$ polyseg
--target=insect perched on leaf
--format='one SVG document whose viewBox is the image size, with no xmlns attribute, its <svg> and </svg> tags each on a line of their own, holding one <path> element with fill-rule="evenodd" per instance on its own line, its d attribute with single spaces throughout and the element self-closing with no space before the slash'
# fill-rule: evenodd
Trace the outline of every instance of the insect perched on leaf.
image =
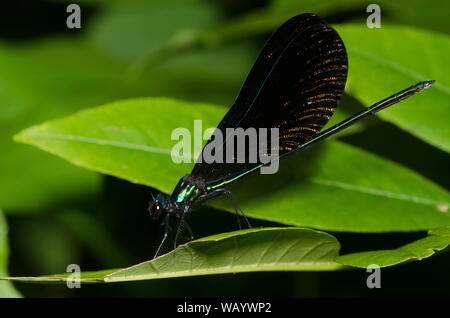
<svg viewBox="0 0 450 318">
<path fill-rule="evenodd" d="M 196 207 L 208 200 L 221 195 L 227 195 L 233 203 L 238 220 L 240 212 L 250 228 L 249 222 L 237 204 L 228 186 L 270 164 L 275 160 L 285 159 L 289 156 L 333 135 L 345 128 L 366 117 L 430 87 L 434 81 L 424 81 L 403 90 L 373 105 L 324 131 L 320 132 L 333 114 L 344 91 L 348 68 L 347 53 L 343 42 L 336 31 L 320 17 L 314 14 L 302 14 L 292 18 L 279 27 L 271 36 L 259 54 L 246 79 L 235 101 L 216 129 L 224 135 L 227 128 L 238 129 L 258 128 L 278 129 L 277 155 L 273 155 L 274 149 L 267 144 L 263 152 L 270 156 L 270 160 L 265 162 L 206 162 L 198 160 L 191 173 L 181 178 L 170 196 L 158 195 L 148 209 L 153 220 L 163 220 L 165 227 L 164 236 L 156 252 L 155 258 L 159 253 L 169 233 L 169 220 L 173 215 L 180 220 L 175 238 L 175 245 L 181 226 L 186 227 L 192 239 L 193 235 L 185 219 L 186 215 Z M 206 148 L 214 140 L 211 136 L 198 158 L 202 158 Z M 222 145 L 225 152 L 230 138 L 226 138 Z"/>
</svg>

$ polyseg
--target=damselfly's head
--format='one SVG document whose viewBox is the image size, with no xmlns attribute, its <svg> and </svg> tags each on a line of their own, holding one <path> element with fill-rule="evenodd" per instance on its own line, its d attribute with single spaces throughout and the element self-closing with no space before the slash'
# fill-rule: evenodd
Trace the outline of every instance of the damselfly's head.
<svg viewBox="0 0 450 318">
<path fill-rule="evenodd" d="M 161 194 L 158 194 L 156 198 L 153 199 L 153 202 L 150 202 L 149 209 L 150 216 L 152 220 L 157 221 L 162 219 L 167 215 L 168 211 L 168 201 L 166 197 Z"/>
</svg>

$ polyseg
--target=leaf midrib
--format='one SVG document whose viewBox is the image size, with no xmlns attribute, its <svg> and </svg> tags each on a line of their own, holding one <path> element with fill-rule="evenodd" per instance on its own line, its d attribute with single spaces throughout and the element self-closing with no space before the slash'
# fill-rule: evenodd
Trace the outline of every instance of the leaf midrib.
<svg viewBox="0 0 450 318">
<path fill-rule="evenodd" d="M 205 269 L 176 271 L 167 273 L 134 275 L 128 275 L 116 277 L 115 278 L 114 273 L 104 277 L 104 282 L 114 282 L 134 280 L 143 280 L 151 278 L 153 279 L 178 277 L 212 275 L 234 273 L 265 271 L 296 271 L 308 269 L 315 271 L 324 270 L 324 271 L 344 268 L 344 266 L 334 262 L 312 262 L 299 265 L 294 262 L 289 262 L 287 263 L 281 263 L 275 265 L 271 264 L 255 265 L 257 264 L 239 265 L 231 267 L 227 266 L 215 267 L 211 270 Z"/>
<path fill-rule="evenodd" d="M 445 201 L 438 201 L 431 199 L 418 197 L 413 195 L 402 193 L 395 193 L 383 190 L 355 185 L 342 182 L 338 181 L 330 180 L 319 178 L 309 178 L 308 180 L 313 183 L 325 186 L 335 187 L 340 189 L 358 192 L 372 195 L 385 197 L 391 199 L 396 199 L 416 203 L 427 205 L 434 206 L 442 204 L 449 205 L 450 203 Z"/>
</svg>

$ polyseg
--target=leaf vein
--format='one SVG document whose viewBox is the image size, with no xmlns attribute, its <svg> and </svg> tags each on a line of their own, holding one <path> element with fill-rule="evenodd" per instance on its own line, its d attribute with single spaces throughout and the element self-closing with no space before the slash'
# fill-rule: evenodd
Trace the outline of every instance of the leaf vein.
<svg viewBox="0 0 450 318">
<path fill-rule="evenodd" d="M 391 198 L 418 203 L 435 206 L 435 205 L 444 204 L 448 205 L 448 202 L 440 201 L 435 200 L 402 193 L 395 193 L 383 190 L 354 185 L 337 181 L 329 180 L 318 178 L 310 178 L 309 180 L 314 183 L 321 185 L 340 188 L 345 190 L 361 192 L 362 193 L 379 196 Z"/>
<path fill-rule="evenodd" d="M 33 133 L 32 138 L 40 138 L 60 140 L 66 140 L 75 141 L 94 144 L 99 145 L 130 149 L 144 151 L 144 152 L 164 154 L 168 155 L 172 155 L 171 149 L 162 148 L 149 146 L 141 144 L 136 144 L 128 142 L 119 141 L 88 137 L 65 134 L 43 133 Z M 187 158 L 189 159 L 193 159 L 193 155 L 188 155 Z M 184 158 L 184 156 L 178 156 L 176 157 Z"/>
</svg>

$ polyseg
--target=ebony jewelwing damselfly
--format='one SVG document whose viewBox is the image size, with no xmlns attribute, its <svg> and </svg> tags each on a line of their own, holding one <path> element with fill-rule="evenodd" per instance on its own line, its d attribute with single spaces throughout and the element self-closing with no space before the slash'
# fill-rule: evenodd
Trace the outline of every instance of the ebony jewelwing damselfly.
<svg viewBox="0 0 450 318">
<path fill-rule="evenodd" d="M 424 81 L 403 90 L 373 105 L 324 131 L 320 132 L 334 112 L 344 91 L 347 75 L 348 64 L 346 50 L 343 42 L 335 30 L 320 17 L 314 14 L 302 14 L 292 18 L 279 27 L 271 36 L 259 54 L 246 79 L 235 101 L 216 129 L 224 133 L 227 128 L 277 128 L 279 133 L 278 142 L 278 154 L 270 161 L 284 159 L 317 143 L 335 134 L 362 119 L 430 87 L 434 81 Z M 256 172 L 268 162 L 214 162 L 210 163 L 198 160 L 191 173 L 181 178 L 170 197 L 159 194 L 149 206 L 150 215 L 155 220 L 162 220 L 165 227 L 165 233 L 155 255 L 159 253 L 168 235 L 170 217 L 174 216 L 179 219 L 175 243 L 181 226 L 186 227 L 192 239 L 193 235 L 185 219 L 186 214 L 206 201 L 221 195 L 227 195 L 233 203 L 238 220 L 240 212 L 250 228 L 249 222 L 237 204 L 228 186 L 244 177 Z M 226 139 L 221 146 L 226 149 L 230 139 Z M 210 138 L 199 157 L 201 158 L 206 147 L 214 138 Z M 265 153 L 272 154 L 272 150 L 268 144 Z"/>
</svg>

